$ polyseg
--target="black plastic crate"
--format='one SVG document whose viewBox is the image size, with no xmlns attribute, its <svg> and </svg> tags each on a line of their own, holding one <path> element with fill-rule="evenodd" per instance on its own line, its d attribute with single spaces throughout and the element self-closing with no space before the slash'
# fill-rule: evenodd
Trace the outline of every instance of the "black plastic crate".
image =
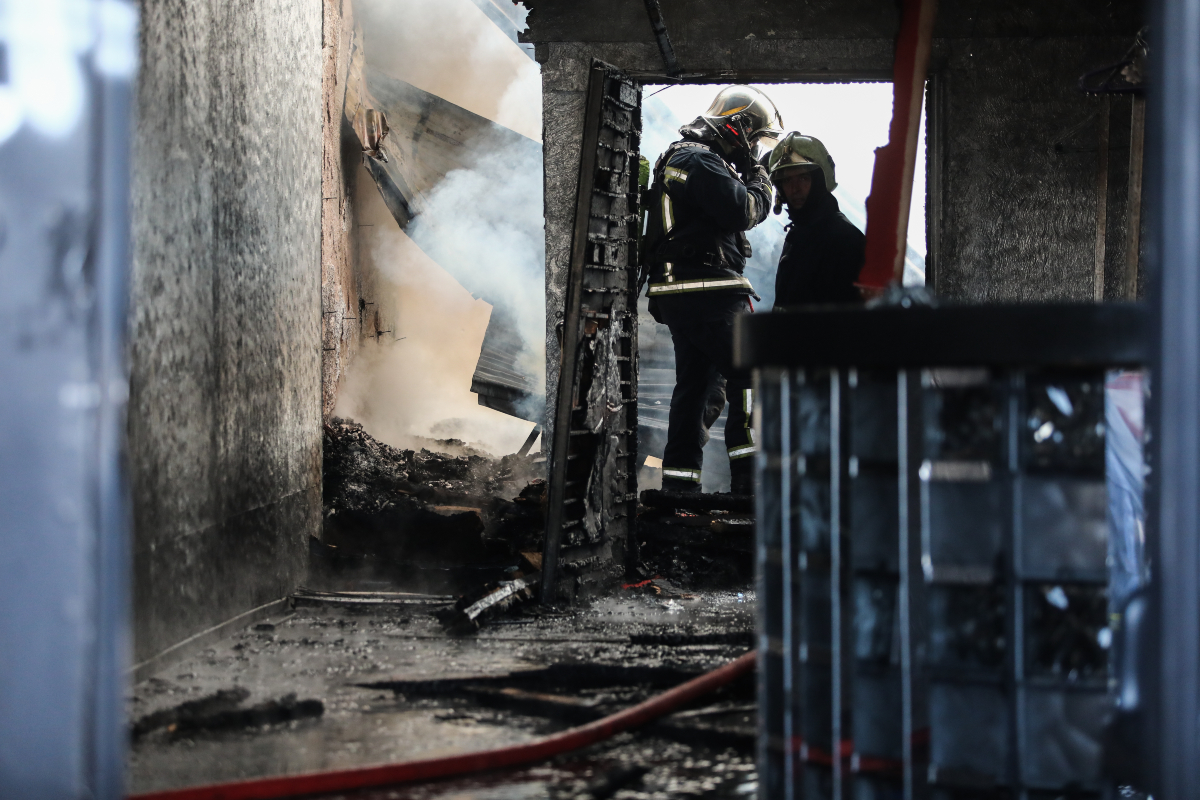
<svg viewBox="0 0 1200 800">
<path fill-rule="evenodd" d="M 1114 588 L 1143 566 L 1126 539 L 1112 542 L 1106 476 L 1106 381 L 1114 370 L 1142 367 L 1142 314 L 1132 305 L 799 311 L 744 319 L 739 330 L 739 358 L 757 374 L 760 655 L 760 797 L 769 798 L 1013 797 L 1064 791 L 1080 797 L 1105 792 L 1102 736 L 1113 707 L 1111 657 Z"/>
</svg>

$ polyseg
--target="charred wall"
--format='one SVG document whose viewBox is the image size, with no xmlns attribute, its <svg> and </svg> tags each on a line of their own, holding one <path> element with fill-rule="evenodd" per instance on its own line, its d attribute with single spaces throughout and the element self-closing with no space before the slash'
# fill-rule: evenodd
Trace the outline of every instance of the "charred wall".
<svg viewBox="0 0 1200 800">
<path fill-rule="evenodd" d="M 373 197 L 363 204 L 362 188 L 375 192 L 372 180 L 363 166 L 368 111 L 375 105 L 366 88 L 364 36 L 361 24 L 356 20 L 351 0 L 323 0 L 321 93 L 322 97 L 321 224 L 321 320 L 322 346 L 321 369 L 322 416 L 327 421 L 333 414 L 347 369 L 365 340 L 380 341 L 381 332 L 394 329 L 395 308 L 379 285 L 378 271 L 363 259 L 363 244 L 360 228 L 373 228 L 366 220 Z"/>
<path fill-rule="evenodd" d="M 163 0 L 142 4 L 140 85 L 138 90 L 133 193 L 132 379 L 129 413 L 129 448 L 135 515 L 135 649 L 140 661 L 199 631 L 290 592 L 303 577 L 307 540 L 320 524 L 321 347 L 322 18 L 319 4 Z"/>
<path fill-rule="evenodd" d="M 350 0 L 323 0 L 322 45 L 322 126 L 321 197 L 322 415 L 327 419 L 332 415 L 342 377 L 360 342 L 365 306 L 362 282 L 356 266 L 357 246 L 354 209 L 355 179 L 361 159 L 361 144 L 345 114 L 348 84 L 353 80 L 354 54 L 362 46 L 360 30 L 356 29 Z"/>
<path fill-rule="evenodd" d="M 931 265 L 932 282 L 939 296 L 968 301 L 1090 299 L 1094 264 L 1098 100 L 1079 94 L 1075 85 L 1082 72 L 1120 59 L 1142 23 L 1140 2 L 1118 2 L 1102 6 L 1078 0 L 1003 4 L 940 4 L 931 69 L 941 83 L 939 137 L 928 157 L 940 161 L 939 215 L 933 215 L 936 263 Z M 898 17 L 897 4 L 883 0 L 792 2 L 753 0 L 731 5 L 717 0 L 662 0 L 663 13 L 682 69 L 690 81 L 715 83 L 889 78 Z M 531 11 L 524 39 L 533 43 L 543 70 L 547 292 L 548 397 L 554 397 L 563 291 L 578 170 L 586 69 L 595 57 L 651 82 L 662 82 L 663 66 L 640 0 L 525 0 Z M 1114 289 L 1123 263 L 1123 167 L 1128 159 L 1128 100 L 1114 102 L 1110 148 L 1110 194 L 1106 281 Z"/>
</svg>

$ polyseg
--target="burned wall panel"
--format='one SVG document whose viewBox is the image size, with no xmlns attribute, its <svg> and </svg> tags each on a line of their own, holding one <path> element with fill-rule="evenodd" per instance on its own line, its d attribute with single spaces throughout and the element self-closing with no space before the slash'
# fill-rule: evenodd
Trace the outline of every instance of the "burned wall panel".
<svg viewBox="0 0 1200 800">
<path fill-rule="evenodd" d="M 636 498 L 637 420 L 636 399 L 637 373 L 636 259 L 637 175 L 641 128 L 640 93 L 636 83 L 600 61 L 590 65 L 581 140 L 582 149 L 561 304 L 557 310 L 561 323 L 555 326 L 561 358 L 551 426 L 546 524 L 541 577 L 543 602 L 552 602 L 593 592 L 623 573 Z"/>
<path fill-rule="evenodd" d="M 142 5 L 141 62 L 134 150 L 132 324 L 129 448 L 134 497 L 135 551 L 135 658 L 142 660 L 197 632 L 285 594 L 302 579 L 307 537 L 317 531 L 320 518 L 321 298 L 322 9 L 319 5 L 171 1 Z"/>
</svg>

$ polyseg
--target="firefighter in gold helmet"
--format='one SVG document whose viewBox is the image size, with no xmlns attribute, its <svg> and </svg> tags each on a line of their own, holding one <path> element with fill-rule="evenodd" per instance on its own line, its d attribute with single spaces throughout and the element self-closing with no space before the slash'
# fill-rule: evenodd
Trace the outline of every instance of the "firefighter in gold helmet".
<svg viewBox="0 0 1200 800">
<path fill-rule="evenodd" d="M 776 275 L 775 308 L 803 305 L 860 303 L 864 299 L 856 284 L 865 259 L 865 236 L 840 211 L 837 200 L 831 193 L 836 186 L 834 161 L 820 139 L 795 132 L 788 134 L 771 153 L 768 162 L 770 178 L 778 191 L 775 214 L 786 204 L 790 220 Z"/>
<path fill-rule="evenodd" d="M 642 250 L 643 275 L 648 277 L 651 315 L 670 329 L 676 357 L 676 383 L 672 396 L 663 469 L 663 490 L 699 491 L 705 437 L 704 410 L 712 387 L 724 376 L 730 408 L 725 430 L 734 493 L 752 493 L 753 437 L 750 425 L 752 402 L 749 376 L 732 369 L 732 333 L 734 316 L 751 309 L 749 297 L 758 297 L 742 270 L 751 253 L 745 232 L 764 220 L 773 202 L 767 170 L 757 162 L 784 131 L 779 113 L 765 93 L 746 85 L 723 88 L 707 111 L 679 130 L 683 138 L 669 146 L 657 161 L 646 203 L 648 218 Z"/>
</svg>

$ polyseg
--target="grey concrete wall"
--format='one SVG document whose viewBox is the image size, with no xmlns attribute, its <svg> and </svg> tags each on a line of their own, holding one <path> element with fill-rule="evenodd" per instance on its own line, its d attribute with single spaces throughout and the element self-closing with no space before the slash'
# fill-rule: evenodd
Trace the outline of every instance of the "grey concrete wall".
<svg viewBox="0 0 1200 800">
<path fill-rule="evenodd" d="M 932 66 L 945 88 L 941 166 L 942 218 L 937 230 L 936 290 L 942 297 L 969 301 L 1090 299 L 1092 292 L 1095 234 L 1096 113 L 1100 102 L 1077 93 L 1079 74 L 1122 57 L 1142 21 L 1140 2 L 1117 2 L 1103 6 L 1083 0 L 1025 1 L 1002 4 L 940 4 Z M 662 0 L 663 11 L 682 69 L 696 82 L 728 83 L 889 76 L 892 68 L 893 39 L 898 24 L 897 5 L 887 0 L 832 1 L 752 0 L 731 4 L 717 0 Z M 525 0 L 531 11 L 526 40 L 534 43 L 543 68 L 547 292 L 548 397 L 554 397 L 558 351 L 555 324 L 560 320 L 578 166 L 585 72 L 594 57 L 655 82 L 663 67 L 641 0 Z M 1114 105 L 1109 220 L 1107 284 L 1114 287 L 1123 262 L 1124 166 L 1128 161 L 1128 108 L 1119 102 Z"/>
<path fill-rule="evenodd" d="M 129 430 L 135 521 L 135 649 L 139 661 L 209 626 L 290 592 L 303 577 L 307 537 L 317 532 L 320 519 L 321 326 L 322 4 L 239 0 L 147 0 L 142 5 L 142 64 L 138 94 L 133 207 L 132 373 Z"/>
<path fill-rule="evenodd" d="M 1082 72 L 1117 60 L 1129 45 L 1131 37 L 1067 37 L 951 39 L 938 41 L 934 67 L 948 85 L 945 105 L 942 196 L 944 205 L 935 288 L 942 297 L 982 302 L 1066 300 L 1087 301 L 1093 297 L 1097 197 L 1095 187 L 1100 99 L 1079 93 L 1075 83 Z M 1128 162 L 1128 103 L 1115 104 L 1110 145 L 1111 202 L 1107 252 L 1110 277 L 1116 279 L 1124 259 L 1124 174 L 1120 166 Z"/>
</svg>

